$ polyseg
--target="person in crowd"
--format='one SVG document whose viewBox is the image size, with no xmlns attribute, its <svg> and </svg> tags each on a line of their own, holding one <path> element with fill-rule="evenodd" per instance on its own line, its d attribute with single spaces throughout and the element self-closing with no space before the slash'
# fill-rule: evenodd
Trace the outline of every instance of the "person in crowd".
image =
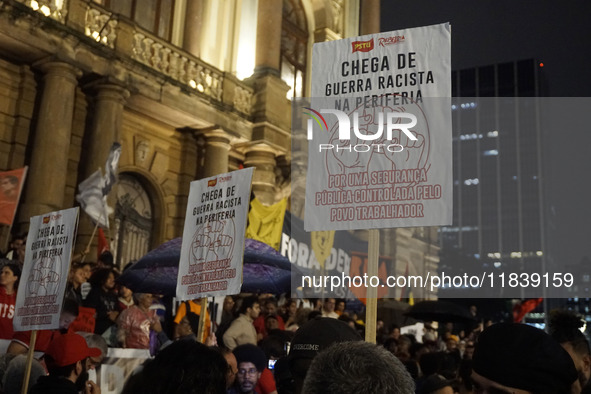
<svg viewBox="0 0 591 394">
<path fill-rule="evenodd" d="M 474 341 L 470 340 L 469 340 L 467 341 L 466 342 L 465 349 L 463 355 L 463 359 L 470 360 L 472 359 L 474 353 L 475 345 Z"/>
<path fill-rule="evenodd" d="M 223 336 L 223 342 L 228 349 L 233 350 L 236 346 L 244 344 L 251 344 L 256 345 L 257 341 L 257 334 L 253 324 L 253 321 L 260 315 L 260 306 L 256 297 L 247 297 L 242 302 L 239 312 L 240 314 L 238 318 L 234 320 Z"/>
<path fill-rule="evenodd" d="M 223 344 L 223 336 L 225 332 L 229 327 L 235 318 L 235 306 L 236 304 L 232 296 L 225 296 L 222 307 L 222 314 L 220 323 L 215 331 L 215 334 L 217 343 Z"/>
<path fill-rule="evenodd" d="M 259 315 L 253 322 L 253 324 L 257 333 L 257 340 L 260 340 L 264 338 L 269 334 L 266 328 L 267 323 L 266 318 L 270 316 L 274 318 L 277 323 L 279 329 L 284 330 L 285 328 L 284 322 L 282 318 L 278 314 L 278 306 L 276 298 L 270 297 L 265 299 L 264 303 L 264 307 Z"/>
<path fill-rule="evenodd" d="M 2 380 L 2 394 L 22 394 L 22 387 L 24 380 L 27 363 L 27 355 L 22 354 L 17 356 L 9 355 L 6 356 L 12 356 L 8 364 Z M 28 387 L 31 388 L 37 381 L 41 377 L 47 375 L 46 371 L 42 364 L 33 358 L 31 365 L 30 374 L 28 382 Z"/>
<path fill-rule="evenodd" d="M 417 390 L 417 394 L 454 394 L 453 381 L 447 379 L 443 376 L 438 374 L 433 374 L 426 377 L 421 388 Z"/>
<path fill-rule="evenodd" d="M 75 332 L 84 338 L 89 348 L 98 348 L 102 353 L 98 356 L 94 356 L 89 358 L 89 373 L 95 369 L 102 364 L 103 360 L 107 357 L 108 353 L 108 346 L 106 340 L 101 336 L 93 333 L 83 332 Z M 90 379 L 92 380 L 96 382 L 96 379 Z"/>
<path fill-rule="evenodd" d="M 499 323 L 491 326 L 483 331 L 479 336 L 473 358 L 473 371 L 471 377 L 474 383 L 477 393 L 514 393 L 559 394 L 580 393 L 577 370 L 569 354 L 549 335 L 543 331 L 528 325 L 516 323 Z"/>
<path fill-rule="evenodd" d="M 215 347 L 214 349 L 218 350 L 222 355 L 225 359 L 228 365 L 226 376 L 226 389 L 230 389 L 235 383 L 236 377 L 238 370 L 237 361 L 232 351 L 224 347 Z"/>
<path fill-rule="evenodd" d="M 13 236 L 12 240 L 9 245 L 9 249 L 4 257 L 8 260 L 18 260 L 17 254 L 20 252 L 18 252 L 22 247 L 24 253 L 26 247 L 26 242 L 27 234 L 24 233 Z"/>
<path fill-rule="evenodd" d="M 82 284 L 87 282 L 86 275 L 83 265 L 79 263 L 74 263 L 70 269 L 68 280 L 66 287 L 65 297 L 68 297 L 74 300 L 80 305 L 82 305 L 83 299 L 81 289 L 82 291 Z"/>
<path fill-rule="evenodd" d="M 111 269 L 104 268 L 96 271 L 91 276 L 90 281 L 92 288 L 86 299 L 83 303 L 85 307 L 94 308 L 96 311 L 96 316 L 95 333 L 100 335 L 104 334 L 106 330 L 111 328 L 116 322 L 120 312 L 119 309 L 117 296 L 114 292 L 115 282 L 115 275 Z"/>
<path fill-rule="evenodd" d="M 22 270 L 23 265 L 24 263 L 24 259 L 26 247 L 26 242 L 28 234 L 27 233 L 23 233 L 14 237 L 10 245 L 11 248 L 6 255 L 6 259 L 11 260 L 17 263 Z"/>
<path fill-rule="evenodd" d="M 284 321 L 284 329 L 290 331 L 296 331 L 299 327 L 297 320 L 298 305 L 296 299 L 288 299 L 284 305 L 285 312 L 282 317 Z"/>
<path fill-rule="evenodd" d="M 335 308 L 336 302 L 335 298 L 328 298 L 324 301 L 321 312 L 322 313 L 322 317 L 327 317 L 336 319 L 340 316 L 335 312 Z"/>
<path fill-rule="evenodd" d="M 159 325 L 160 323 L 155 311 L 156 310 L 150 309 L 153 301 L 153 294 L 145 293 L 135 293 L 136 304 L 127 309 L 122 312 L 117 321 L 118 330 L 117 331 L 117 338 L 124 348 L 146 349 L 150 349 L 150 331 L 154 325 Z"/>
<path fill-rule="evenodd" d="M 238 369 L 234 386 L 228 390 L 228 394 L 260 394 L 255 389 L 263 371 L 266 367 L 267 360 L 263 351 L 255 345 L 249 344 L 244 344 L 236 347 L 233 351 L 235 357 L 236 357 Z"/>
<path fill-rule="evenodd" d="M 591 385 L 589 384 L 591 373 L 591 357 L 589 343 L 585 336 L 579 329 L 584 326 L 584 321 L 572 312 L 555 310 L 551 312 L 549 324 L 549 333 L 569 354 L 575 364 L 578 374 L 581 388 L 586 388 Z"/>
<path fill-rule="evenodd" d="M 97 260 L 97 269 L 108 269 L 113 270 L 114 268 L 114 257 L 113 255 L 110 251 L 106 250 L 108 251 L 103 251 L 99 256 Z"/>
<path fill-rule="evenodd" d="M 0 339 L 12 339 L 13 333 L 13 320 L 15 309 L 16 295 L 21 274 L 21 270 L 19 265 L 15 263 L 8 263 L 3 266 L 0 272 Z"/>
<path fill-rule="evenodd" d="M 302 392 L 303 383 L 311 363 L 318 353 L 332 344 L 340 342 L 357 341 L 362 341 L 361 336 L 353 329 L 345 323 L 336 319 L 328 318 L 323 318 L 319 316 L 301 326 L 296 333 L 291 343 L 291 349 L 288 356 L 287 356 L 290 374 L 293 381 L 293 392 L 298 394 Z"/>
<path fill-rule="evenodd" d="M 134 305 L 133 295 L 133 291 L 127 287 L 123 285 L 119 285 L 118 293 L 119 309 L 122 311 Z"/>
<path fill-rule="evenodd" d="M 69 327 L 79 314 L 79 305 L 73 300 L 65 298 L 63 303 L 59 321 L 59 328 L 55 330 L 38 330 L 34 348 L 36 357 L 40 358 L 46 351 L 54 337 L 56 337 L 67 332 Z M 18 331 L 13 334 L 12 339 L 7 349 L 7 353 L 14 355 L 24 354 L 28 352 L 31 338 L 31 331 Z"/>
<path fill-rule="evenodd" d="M 183 394 L 226 394 L 226 388 L 228 364 L 220 352 L 195 341 L 176 341 L 157 354 L 154 359 L 145 363 L 142 370 L 129 378 L 125 384 L 122 394 L 152 393 Z"/>
<path fill-rule="evenodd" d="M 181 302 L 177 311 L 176 315 L 174 319 L 174 329 L 173 338 L 176 339 L 180 336 L 179 330 L 179 326 L 181 321 L 187 313 L 187 309 L 197 315 L 201 316 L 201 304 L 192 300 Z M 204 323 L 204 327 L 203 338 L 204 342 L 213 340 L 209 338 L 211 333 L 211 321 L 209 311 L 206 310 L 206 319 Z M 194 332 L 197 334 L 197 331 Z"/>
<path fill-rule="evenodd" d="M 389 337 L 393 338 L 393 339 L 397 340 L 400 338 L 401 334 L 400 328 L 398 325 L 394 324 L 393 323 L 390 327 Z"/>
<path fill-rule="evenodd" d="M 342 316 L 345 311 L 346 305 L 346 304 L 345 300 L 341 299 L 337 299 L 336 302 L 334 311 L 336 312 L 339 317 Z"/>
<path fill-rule="evenodd" d="M 342 321 L 346 323 L 352 327 L 354 330 L 356 327 L 356 323 L 352 318 L 345 314 L 343 314 L 338 317 L 338 320 Z"/>
<path fill-rule="evenodd" d="M 413 394 L 415 390 L 414 382 L 402 363 L 393 355 L 382 347 L 374 344 L 358 341 L 337 343 L 320 352 L 311 363 L 303 385 L 302 393 L 311 394 L 371 394 L 375 393 L 392 394 Z"/>
<path fill-rule="evenodd" d="M 197 341 L 197 336 L 200 316 L 192 312 L 188 312 L 181 320 L 179 324 L 177 333 L 179 336 L 173 340 L 178 341 L 190 340 L 188 341 Z M 171 344 L 173 341 L 169 339 L 158 320 L 152 325 L 152 329 L 157 333 L 158 342 L 160 343 L 160 350 Z M 205 341 L 205 346 L 215 346 L 218 344 L 214 342 L 215 336 L 209 336 Z"/>
<path fill-rule="evenodd" d="M 87 394 L 100 394 L 101 390 L 94 382 L 88 380 L 89 357 L 99 357 L 101 354 L 101 350 L 97 348 L 89 348 L 83 337 L 75 333 L 68 333 L 56 337 L 51 342 L 44 357 L 44 359 L 49 375 L 40 377 L 37 382 L 29 391 L 30 394 L 76 394 L 82 391 Z"/>
</svg>

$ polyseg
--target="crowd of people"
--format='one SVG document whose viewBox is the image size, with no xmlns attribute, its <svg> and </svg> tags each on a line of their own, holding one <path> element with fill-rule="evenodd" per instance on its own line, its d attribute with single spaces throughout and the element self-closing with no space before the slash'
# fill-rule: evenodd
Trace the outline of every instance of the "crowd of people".
<svg viewBox="0 0 591 394">
<path fill-rule="evenodd" d="M 584 322 L 571 312 L 553 311 L 548 333 L 525 324 L 492 322 L 481 320 L 462 324 L 443 322 L 425 322 L 424 331 L 418 335 L 402 334 L 399 326 L 377 321 L 376 344 L 363 342 L 365 326 L 362 316 L 347 308 L 346 301 L 332 298 L 318 299 L 290 298 L 286 295 L 246 294 L 225 297 L 218 318 L 195 301 L 176 303 L 172 298 L 136 292 L 118 283 L 119 272 L 113 265 L 112 255 L 107 252 L 99 256 L 97 263 L 81 262 L 79 255 L 72 264 L 58 330 L 38 331 L 29 388 L 29 393 L 100 393 L 100 389 L 89 376 L 107 354 L 109 347 L 140 349 L 148 350 L 152 356 L 127 379 L 122 393 L 241 393 L 245 394 L 340 393 L 462 394 L 467 393 L 590 393 L 591 359 L 588 341 L 580 329 Z M 15 300 L 22 269 L 19 259 L 19 244 L 14 244 L 11 259 L 5 261 L 0 272 L 0 338 L 10 341 L 6 354 L 0 357 L 0 393 L 20 393 L 31 336 L 29 332 L 13 332 L 12 325 Z M 201 315 L 205 315 L 201 332 L 199 328 Z"/>
</svg>

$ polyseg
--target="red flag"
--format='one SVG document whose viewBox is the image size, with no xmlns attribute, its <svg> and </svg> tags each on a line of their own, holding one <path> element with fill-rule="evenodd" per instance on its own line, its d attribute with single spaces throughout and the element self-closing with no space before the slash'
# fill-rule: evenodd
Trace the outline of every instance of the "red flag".
<svg viewBox="0 0 591 394">
<path fill-rule="evenodd" d="M 17 208 L 26 175 L 27 167 L 25 167 L 20 169 L 2 172 L 0 172 L 0 224 L 11 226 L 12 225 Z"/>
<path fill-rule="evenodd" d="M 103 229 L 99 227 L 98 232 L 98 237 L 97 256 L 97 260 L 99 259 L 100 255 L 104 252 L 109 250 L 109 244 L 104 233 Z"/>
<path fill-rule="evenodd" d="M 515 305 L 513 309 L 513 321 L 516 323 L 521 322 L 521 321 L 525 315 L 535 309 L 543 300 L 543 298 L 539 298 L 535 299 L 531 299 L 524 301 L 519 304 Z"/>
</svg>

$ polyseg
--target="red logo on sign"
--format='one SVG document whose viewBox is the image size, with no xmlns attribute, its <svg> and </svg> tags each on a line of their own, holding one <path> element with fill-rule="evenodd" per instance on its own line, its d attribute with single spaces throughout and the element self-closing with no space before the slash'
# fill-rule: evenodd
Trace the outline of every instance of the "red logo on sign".
<svg viewBox="0 0 591 394">
<path fill-rule="evenodd" d="M 383 38 L 379 38 L 379 45 L 382 46 L 391 45 L 399 43 L 404 41 L 406 37 L 402 36 L 393 36 L 389 37 Z"/>
<path fill-rule="evenodd" d="M 208 187 L 212 187 L 216 186 L 217 182 L 217 177 L 216 179 L 208 181 Z"/>
<path fill-rule="evenodd" d="M 47 217 L 43 217 L 43 224 L 46 224 L 50 222 L 50 216 L 45 216 Z"/>
<path fill-rule="evenodd" d="M 352 53 L 359 51 L 362 52 L 367 52 L 371 51 L 374 47 L 374 39 L 372 38 L 371 40 L 365 41 L 356 41 L 352 42 Z"/>
</svg>

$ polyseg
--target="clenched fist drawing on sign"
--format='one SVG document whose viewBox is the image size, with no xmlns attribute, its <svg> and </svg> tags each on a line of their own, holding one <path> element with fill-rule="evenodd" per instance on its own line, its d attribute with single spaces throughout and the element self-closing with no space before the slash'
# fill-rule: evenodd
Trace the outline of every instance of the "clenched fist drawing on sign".
<svg viewBox="0 0 591 394">
<path fill-rule="evenodd" d="M 330 135 L 329 143 L 334 148 L 324 150 L 326 167 L 330 175 L 366 172 L 369 176 L 373 171 L 396 170 L 429 169 L 430 137 L 430 128 L 422 108 L 411 100 L 407 100 L 407 104 L 398 106 L 391 106 L 359 107 L 348 114 L 351 119 L 351 127 L 359 132 L 350 132 L 350 139 L 346 140 L 339 139 L 339 123 L 335 122 L 329 130 Z M 405 114 L 412 114 L 416 119 L 416 125 L 409 127 L 394 128 L 388 133 L 388 118 L 394 124 L 407 125 L 409 119 L 405 118 Z M 408 129 L 408 134 L 401 129 Z M 403 186 L 411 186 L 411 183 Z"/>
<path fill-rule="evenodd" d="M 193 237 L 193 241 L 191 247 L 190 262 L 190 266 L 202 263 L 232 258 L 233 253 L 235 234 L 235 224 L 233 219 L 228 219 L 204 224 L 198 227 Z"/>
</svg>

